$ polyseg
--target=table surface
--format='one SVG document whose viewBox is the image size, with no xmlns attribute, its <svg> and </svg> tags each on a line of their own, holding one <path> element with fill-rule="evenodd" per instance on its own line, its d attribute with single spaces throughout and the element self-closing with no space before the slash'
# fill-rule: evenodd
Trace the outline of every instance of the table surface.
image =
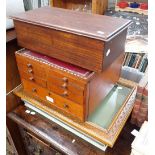
<svg viewBox="0 0 155 155">
<path fill-rule="evenodd" d="M 41 138 L 49 143 L 56 149 L 60 151 L 64 150 L 64 153 L 68 152 L 70 154 L 75 155 L 73 154 L 84 155 L 101 155 L 105 154 L 110 155 L 126 155 L 130 154 L 131 150 L 131 144 L 134 139 L 134 137 L 130 132 L 137 127 L 127 122 L 120 135 L 113 148 L 107 148 L 106 152 L 104 152 L 78 137 L 65 129 L 53 122 L 36 113 L 34 115 L 27 113 L 26 114 L 26 110 L 30 110 L 32 113 L 32 110 L 28 109 L 23 105 L 21 105 L 12 112 L 8 114 L 8 117 L 15 121 L 17 124 L 21 125 L 28 130 L 36 134 Z"/>
</svg>

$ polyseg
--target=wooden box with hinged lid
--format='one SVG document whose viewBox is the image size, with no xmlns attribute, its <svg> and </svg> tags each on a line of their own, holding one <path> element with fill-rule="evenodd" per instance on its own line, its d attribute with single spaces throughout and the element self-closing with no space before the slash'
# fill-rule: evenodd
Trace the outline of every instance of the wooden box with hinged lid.
<svg viewBox="0 0 155 155">
<path fill-rule="evenodd" d="M 25 49 L 16 52 L 16 56 L 17 64 L 24 89 L 24 91 L 43 100 L 47 102 L 49 107 L 56 107 L 80 119 L 80 120 L 85 121 L 88 115 L 92 113 L 113 87 L 120 77 L 120 73 L 123 59 L 123 55 L 119 56 L 104 72 L 100 73 L 95 73 L 86 69 L 81 68 L 71 64 L 62 62 L 62 61 L 47 56 Z"/>
<path fill-rule="evenodd" d="M 78 12 L 57 8 L 44 7 L 23 13 L 17 15 L 11 16 L 13 18 L 17 36 L 18 44 L 23 47 L 32 50 L 52 57 L 75 65 L 93 71 L 97 72 L 101 72 L 111 65 L 124 51 L 125 45 L 126 36 L 127 28 L 131 21 L 128 20 L 106 16 L 100 15 L 90 14 Z"/>
</svg>

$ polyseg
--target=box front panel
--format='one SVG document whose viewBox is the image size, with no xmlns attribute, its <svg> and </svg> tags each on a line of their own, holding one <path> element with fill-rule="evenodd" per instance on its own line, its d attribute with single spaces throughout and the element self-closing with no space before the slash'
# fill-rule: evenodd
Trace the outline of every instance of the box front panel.
<svg viewBox="0 0 155 155">
<path fill-rule="evenodd" d="M 18 21 L 14 21 L 17 35 L 18 42 L 20 46 L 33 50 L 58 59 L 90 70 L 98 72 L 102 71 L 103 51 L 104 45 L 103 41 L 98 40 L 85 37 L 78 35 L 76 35 L 65 32 L 55 30 L 44 27 L 39 26 Z"/>
</svg>

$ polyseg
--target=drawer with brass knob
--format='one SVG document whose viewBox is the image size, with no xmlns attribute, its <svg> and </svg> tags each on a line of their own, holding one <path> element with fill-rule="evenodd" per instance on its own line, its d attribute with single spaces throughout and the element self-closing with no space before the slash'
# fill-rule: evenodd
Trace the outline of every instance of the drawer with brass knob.
<svg viewBox="0 0 155 155">
<path fill-rule="evenodd" d="M 84 88 L 78 88 L 74 87 L 71 85 L 67 85 L 67 88 L 63 88 L 60 86 L 55 84 L 51 84 L 47 82 L 48 89 L 58 94 L 63 97 L 75 102 L 79 104 L 83 104 L 84 102 Z"/>
<path fill-rule="evenodd" d="M 23 71 L 20 71 L 21 82 L 22 80 L 23 82 L 22 78 L 23 79 L 30 81 L 39 85 L 43 87 L 47 87 L 47 81 L 46 83 L 45 79 L 42 79 L 39 77 L 38 76 L 29 74 Z"/>
<path fill-rule="evenodd" d="M 38 61 L 31 58 L 33 57 L 28 56 L 25 52 L 25 55 L 23 56 L 20 55 L 20 52 L 17 52 L 16 55 L 16 59 L 19 72 L 21 75 L 21 72 L 25 72 L 31 75 L 33 74 L 33 75 L 37 76 L 37 77 L 42 79 L 46 79 L 46 75 L 47 76 L 45 69 L 46 70 L 48 66 L 46 66 L 42 63 L 41 63 Z"/>
<path fill-rule="evenodd" d="M 46 95 L 46 99 L 49 103 L 48 106 L 51 106 L 52 109 L 52 106 L 55 106 L 63 111 L 67 112 L 66 113 L 75 117 L 82 121 L 86 120 L 85 119 L 85 114 L 84 110 L 86 110 L 83 108 L 86 108 L 82 105 L 80 105 L 65 98 L 52 92 L 48 93 L 49 96 L 47 97 Z"/>
</svg>

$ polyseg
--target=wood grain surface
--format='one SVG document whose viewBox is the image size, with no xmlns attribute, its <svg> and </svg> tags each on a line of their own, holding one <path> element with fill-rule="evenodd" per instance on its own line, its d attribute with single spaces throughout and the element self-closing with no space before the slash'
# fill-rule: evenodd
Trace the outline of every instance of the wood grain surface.
<svg viewBox="0 0 155 155">
<path fill-rule="evenodd" d="M 57 67 L 53 67 L 45 61 L 43 55 L 40 60 L 35 57 L 31 57 L 24 54 L 28 51 L 27 50 L 24 50 L 16 52 L 16 57 L 18 66 L 24 89 L 33 95 L 39 97 L 47 102 L 46 96 L 48 96 L 48 92 L 51 92 L 63 98 L 65 103 L 65 99 L 69 99 L 67 100 L 75 103 L 73 105 L 81 104 L 80 110 L 81 108 L 81 112 L 75 115 L 81 118 L 79 119 L 84 121 L 96 108 L 98 105 L 106 96 L 117 82 L 119 80 L 121 69 L 123 58 L 123 54 L 116 59 L 113 64 L 102 72 L 93 74 L 90 72 L 88 76 L 83 79 L 76 75 L 65 72 L 65 65 L 63 71 Z M 72 115 L 76 114 L 73 106 L 73 113 L 70 109 L 69 111 Z M 34 89 L 38 89 L 38 92 L 34 91 Z M 58 107 L 62 107 L 62 105 Z M 47 55 L 46 58 L 47 60 Z"/>
<path fill-rule="evenodd" d="M 89 87 L 89 106 L 88 115 L 90 115 L 96 108 L 106 96 L 114 86 L 119 80 L 122 66 L 124 55 L 122 54 L 107 68 L 101 73 L 103 74 L 96 74 L 96 78 L 95 76 L 94 79 L 91 80 Z"/>
<path fill-rule="evenodd" d="M 96 38 L 101 40 L 105 40 L 109 38 L 115 34 L 117 32 L 123 28 L 129 25 L 131 21 L 124 19 L 120 18 L 116 18 L 108 16 L 99 15 L 95 14 L 90 14 L 63 9 L 59 8 L 52 7 L 44 7 L 37 9 L 11 16 L 14 20 L 16 20 L 41 26 L 69 32 Z M 98 31 L 105 32 L 103 33 L 98 33 Z"/>
<path fill-rule="evenodd" d="M 118 18 L 118 19 L 111 17 L 107 16 L 95 15 L 90 14 L 71 11 L 67 11 L 64 9 L 56 8 L 44 7 L 39 9 L 37 9 L 11 17 L 14 19 L 14 22 L 17 35 L 18 43 L 21 46 L 37 52 L 42 53 L 49 56 L 78 66 L 89 70 L 97 72 L 101 72 L 107 67 L 120 55 L 124 52 L 125 48 L 125 44 L 126 34 L 127 28 L 130 23 L 130 21 Z M 72 19 L 76 19 L 76 22 Z"/>
</svg>

